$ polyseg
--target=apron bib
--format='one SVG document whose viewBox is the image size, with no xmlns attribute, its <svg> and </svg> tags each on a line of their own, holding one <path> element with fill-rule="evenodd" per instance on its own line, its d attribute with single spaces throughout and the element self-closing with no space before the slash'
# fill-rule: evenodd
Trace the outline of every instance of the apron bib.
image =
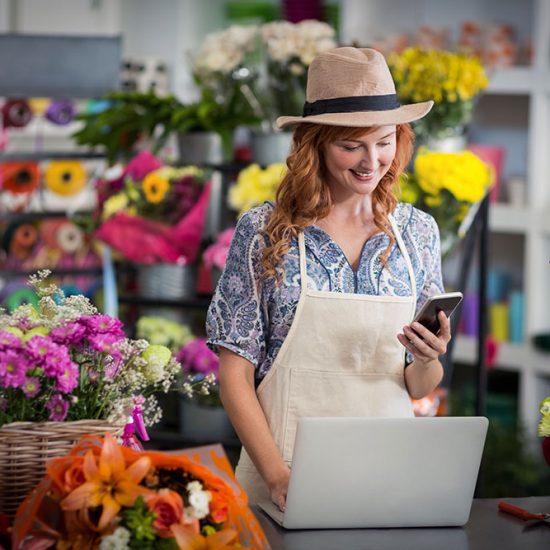
<svg viewBox="0 0 550 550">
<path fill-rule="evenodd" d="M 411 261 L 395 222 L 390 215 L 389 220 L 399 248 L 407 266 L 412 288 L 412 296 L 383 296 L 317 291 L 308 289 L 305 245 L 303 233 L 299 234 L 301 293 L 291 328 L 269 371 L 257 389 L 257 395 L 275 441 L 285 462 L 291 464 L 298 419 L 303 416 L 318 417 L 409 417 L 414 415 L 411 399 L 406 389 L 404 379 L 405 349 L 397 339 L 397 335 L 413 318 L 416 307 L 416 283 Z M 237 479 L 248 494 L 251 504 L 270 497 L 268 488 L 243 447 L 236 472 Z"/>
</svg>

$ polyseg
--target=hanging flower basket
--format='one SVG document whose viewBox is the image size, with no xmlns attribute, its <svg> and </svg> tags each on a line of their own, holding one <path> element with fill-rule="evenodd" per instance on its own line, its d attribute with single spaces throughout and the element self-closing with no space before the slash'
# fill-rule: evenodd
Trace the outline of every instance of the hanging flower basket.
<svg viewBox="0 0 550 550">
<path fill-rule="evenodd" d="M 123 426 L 114 425 L 104 420 L 79 420 L 77 421 L 49 422 L 15 422 L 6 424 L 0 428 L 0 513 L 5 513 L 10 519 L 14 517 L 19 505 L 45 475 L 47 461 L 51 458 L 64 456 L 69 450 L 83 435 L 88 434 L 102 436 L 108 433 L 118 437 L 122 434 Z"/>
</svg>

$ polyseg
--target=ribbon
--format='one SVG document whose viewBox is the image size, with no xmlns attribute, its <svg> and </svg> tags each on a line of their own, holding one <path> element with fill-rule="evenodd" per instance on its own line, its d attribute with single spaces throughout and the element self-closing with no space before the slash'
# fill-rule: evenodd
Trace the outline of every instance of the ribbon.
<svg viewBox="0 0 550 550">
<path fill-rule="evenodd" d="M 145 400 L 142 395 L 134 398 L 134 407 L 132 413 L 132 415 L 135 427 L 135 430 L 140 438 L 144 441 L 149 441 L 150 438 L 147 432 L 143 418 L 142 411 L 142 406 Z"/>
<path fill-rule="evenodd" d="M 306 101 L 304 105 L 303 112 L 304 117 L 330 113 L 360 112 L 393 110 L 400 107 L 396 94 L 388 94 L 384 95 L 360 96 L 355 96 L 318 100 L 311 103 Z"/>
<path fill-rule="evenodd" d="M 135 436 L 135 426 L 133 416 L 129 416 L 123 432 L 122 439 L 122 445 L 138 451 L 143 451 L 144 449 L 140 442 L 139 442 Z"/>
</svg>

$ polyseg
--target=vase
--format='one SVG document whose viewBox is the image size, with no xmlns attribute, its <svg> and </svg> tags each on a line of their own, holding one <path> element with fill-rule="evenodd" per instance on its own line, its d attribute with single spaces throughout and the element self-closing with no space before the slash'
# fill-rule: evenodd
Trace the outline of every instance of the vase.
<svg viewBox="0 0 550 550">
<path fill-rule="evenodd" d="M 180 433 L 187 441 L 201 444 L 205 443 L 222 443 L 236 440 L 237 437 L 225 410 L 222 406 L 205 406 L 182 396 L 180 399 Z"/>
<path fill-rule="evenodd" d="M 275 163 L 285 162 L 291 148 L 293 135 L 292 132 L 285 131 L 277 132 L 271 132 L 253 131 L 251 134 L 251 142 L 252 158 L 255 163 L 264 166 Z"/>
<path fill-rule="evenodd" d="M 208 132 L 196 132 L 178 133 L 179 163 L 191 165 L 217 165 L 229 160 L 230 152 L 230 145 L 225 143 L 220 134 L 216 132 Z"/>
<path fill-rule="evenodd" d="M 24 499 L 41 480 L 45 474 L 47 459 L 66 455 L 73 445 L 84 435 L 89 434 L 102 436 L 106 433 L 110 433 L 117 437 L 122 435 L 123 425 L 114 425 L 104 420 L 80 420 L 61 422 L 15 422 L 6 424 L 0 428 L 0 513 L 4 513 L 10 518 L 14 517 L 19 505 Z"/>
<path fill-rule="evenodd" d="M 137 266 L 137 279 L 139 295 L 144 298 L 163 300 L 173 300 L 192 299 L 196 296 L 197 274 L 197 266 L 189 264 L 184 265 L 165 263 L 142 265 Z M 182 324 L 187 324 L 190 320 L 189 312 L 178 308 L 156 305 L 147 308 L 147 314 L 151 316 L 160 317 Z"/>
<path fill-rule="evenodd" d="M 467 138 L 465 134 L 461 133 L 438 137 L 439 136 L 428 136 L 424 143 L 427 148 L 432 151 L 445 152 L 449 153 L 454 152 L 460 152 L 465 150 L 467 145 Z"/>
</svg>

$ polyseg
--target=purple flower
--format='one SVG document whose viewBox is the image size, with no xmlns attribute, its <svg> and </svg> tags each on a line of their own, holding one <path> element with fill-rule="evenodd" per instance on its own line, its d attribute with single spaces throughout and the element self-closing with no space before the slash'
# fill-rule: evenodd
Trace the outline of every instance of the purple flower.
<svg viewBox="0 0 550 550">
<path fill-rule="evenodd" d="M 61 421 L 65 420 L 68 411 L 69 403 L 59 394 L 54 394 L 49 400 L 46 405 L 46 407 L 50 413 L 49 419 L 53 421 Z"/>
<path fill-rule="evenodd" d="M 23 392 L 27 397 L 31 398 L 36 396 L 40 392 L 41 386 L 39 378 L 35 377 L 27 377 L 24 382 L 22 388 Z"/>
<path fill-rule="evenodd" d="M 21 351 L 8 350 L 0 350 L 0 384 L 4 387 L 20 387 L 24 382 L 27 369 L 29 366 L 25 356 Z"/>
<path fill-rule="evenodd" d="M 115 341 L 124 339 L 125 335 L 122 328 L 123 326 L 120 320 L 107 315 L 94 315 L 90 316 L 83 316 L 77 321 L 88 329 L 89 336 L 99 334 L 107 334 L 112 337 Z"/>
<path fill-rule="evenodd" d="M 55 343 L 66 345 L 77 344 L 85 337 L 86 329 L 82 324 L 75 322 L 71 322 L 54 328 L 50 331 L 49 335 Z"/>
<path fill-rule="evenodd" d="M 200 374 L 205 376 L 211 373 L 218 374 L 219 366 L 218 356 L 207 347 L 205 338 L 197 338 L 189 342 L 181 348 L 176 357 L 184 369 L 191 374 Z"/>
<path fill-rule="evenodd" d="M 92 348 L 96 351 L 102 353 L 108 353 L 116 357 L 120 357 L 120 353 L 116 347 L 115 344 L 119 342 L 120 338 L 109 333 L 104 334 L 100 333 L 99 334 L 93 335 L 89 337 L 89 343 Z"/>
<path fill-rule="evenodd" d="M 26 342 L 26 350 L 31 360 L 37 364 L 37 366 L 45 362 L 50 354 L 59 346 L 56 344 L 47 336 L 35 335 Z"/>
<path fill-rule="evenodd" d="M 27 353 L 33 361 L 35 366 L 43 368 L 46 375 L 55 378 L 57 378 L 65 373 L 67 364 L 71 364 L 71 358 L 67 348 L 52 341 L 49 337 L 37 336 L 32 337 L 27 343 L 26 348 Z"/>
<path fill-rule="evenodd" d="M 12 348 L 13 349 L 18 349 L 22 347 L 22 343 L 19 337 L 12 333 L 4 331 L 0 331 L 0 350 Z"/>
</svg>

